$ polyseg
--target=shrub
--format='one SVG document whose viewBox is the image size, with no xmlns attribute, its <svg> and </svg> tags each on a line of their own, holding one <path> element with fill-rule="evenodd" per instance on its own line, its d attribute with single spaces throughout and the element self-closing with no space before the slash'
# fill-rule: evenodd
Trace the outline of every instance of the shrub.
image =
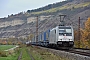
<svg viewBox="0 0 90 60">
<path fill-rule="evenodd" d="M 0 51 L 0 57 L 7 57 L 7 55 L 5 51 Z"/>
</svg>

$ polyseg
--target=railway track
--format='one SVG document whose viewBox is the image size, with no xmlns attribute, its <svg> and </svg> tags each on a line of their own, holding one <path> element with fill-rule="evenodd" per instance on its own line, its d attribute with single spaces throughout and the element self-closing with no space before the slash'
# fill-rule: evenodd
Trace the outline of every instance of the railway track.
<svg viewBox="0 0 90 60">
<path fill-rule="evenodd" d="M 83 52 L 90 53 L 90 49 L 86 49 L 80 48 L 74 48 L 75 51 L 79 51 Z"/>
<path fill-rule="evenodd" d="M 30 55 L 27 57 L 31 59 L 29 60 L 36 60 L 34 58 L 28 49 L 24 50 L 26 51 L 26 54 Z M 16 60 L 22 60 L 22 56 L 24 52 L 22 51 L 21 50 L 19 57 L 18 55 L 18 59 Z"/>
<path fill-rule="evenodd" d="M 17 60 L 21 60 L 22 56 L 22 51 L 21 51 L 19 56 Z"/>
<path fill-rule="evenodd" d="M 90 57 L 90 52 L 86 52 L 73 50 L 70 50 L 66 52 L 68 52 L 78 54 Z"/>
<path fill-rule="evenodd" d="M 68 58 L 70 60 L 90 60 L 90 51 L 89 53 L 90 50 L 86 51 L 88 50 L 77 49 L 67 50 L 60 50 L 48 48 L 42 47 L 39 48 L 44 49 L 45 49 L 52 53 L 56 55 L 58 55 L 62 57 Z"/>
<path fill-rule="evenodd" d="M 63 51 L 76 54 L 82 55 L 90 57 L 90 49 L 82 49 L 78 48 L 74 48 L 70 50 L 62 50 L 58 49 L 59 51 Z M 57 50 L 56 48 L 55 50 Z"/>
<path fill-rule="evenodd" d="M 29 55 L 31 59 L 32 60 L 36 60 L 34 58 L 28 49 L 26 50 Z"/>
</svg>

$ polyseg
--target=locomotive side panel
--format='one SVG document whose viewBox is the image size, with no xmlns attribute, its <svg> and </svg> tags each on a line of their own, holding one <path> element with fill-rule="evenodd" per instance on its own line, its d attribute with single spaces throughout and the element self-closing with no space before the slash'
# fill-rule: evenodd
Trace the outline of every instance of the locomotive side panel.
<svg viewBox="0 0 90 60">
<path fill-rule="evenodd" d="M 54 29 L 50 30 L 50 36 L 49 43 L 52 44 L 56 44 L 56 28 L 52 28 Z"/>
</svg>

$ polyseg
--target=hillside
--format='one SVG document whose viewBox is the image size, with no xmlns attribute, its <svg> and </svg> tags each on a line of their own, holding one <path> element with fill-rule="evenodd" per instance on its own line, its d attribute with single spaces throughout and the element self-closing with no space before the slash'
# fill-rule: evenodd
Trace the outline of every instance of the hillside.
<svg viewBox="0 0 90 60">
<path fill-rule="evenodd" d="M 60 24 L 60 19 L 59 15 L 62 14 L 68 15 L 67 16 L 65 19 L 66 26 L 67 25 L 71 25 L 75 28 L 73 29 L 77 29 L 78 27 L 78 20 L 79 16 L 81 19 L 81 23 L 80 21 L 82 29 L 84 26 L 84 22 L 88 19 L 86 18 L 90 17 L 90 0 L 68 0 L 66 1 L 60 2 L 51 4 L 44 7 L 39 8 L 34 10 L 27 10 L 27 12 L 21 12 L 17 14 L 13 15 L 13 14 L 7 16 L 9 17 L 4 18 L 0 18 L 0 38 L 7 38 L 18 37 L 22 37 L 24 38 L 28 36 L 29 35 L 31 34 L 29 33 L 35 33 L 36 29 L 36 16 L 40 16 L 39 17 L 38 21 L 39 20 L 38 26 L 39 24 L 38 29 L 39 27 L 39 33 L 40 33 L 47 30 L 48 29 L 50 29 Z"/>
</svg>

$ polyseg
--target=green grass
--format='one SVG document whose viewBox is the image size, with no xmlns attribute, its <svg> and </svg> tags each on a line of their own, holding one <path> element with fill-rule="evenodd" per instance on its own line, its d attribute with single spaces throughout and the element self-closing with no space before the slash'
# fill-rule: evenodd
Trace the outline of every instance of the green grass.
<svg viewBox="0 0 90 60">
<path fill-rule="evenodd" d="M 0 60 L 17 60 L 18 57 L 20 53 L 20 51 L 22 49 L 18 48 L 17 48 L 13 50 L 7 51 L 2 51 L 5 50 L 9 49 L 16 46 L 14 45 L 0 45 L 0 49 L 3 55 L 3 52 L 6 53 L 7 56 L 5 57 L 0 57 Z"/>
<path fill-rule="evenodd" d="M 6 57 L 0 57 L 0 60 L 17 60 L 18 56 L 17 54 L 15 55 L 14 55 Z"/>
<path fill-rule="evenodd" d="M 7 57 L 0 57 L 0 60 L 17 60 L 19 55 L 20 55 L 21 50 L 22 51 L 22 55 L 21 60 L 31 60 L 29 54 L 28 55 L 26 47 L 22 45 L 21 48 L 17 48 L 13 50 L 7 51 L 5 51 L 7 55 Z M 7 49 L 5 47 L 7 46 L 3 45 L 4 48 L 0 50 L 2 50 Z M 10 46 L 7 48 L 12 48 Z"/>
<path fill-rule="evenodd" d="M 31 59 L 27 51 L 26 47 L 23 47 L 22 52 L 22 58 L 20 59 L 25 60 L 31 60 Z"/>
<path fill-rule="evenodd" d="M 15 45 L 0 45 L 0 50 L 5 50 L 15 47 Z"/>
</svg>

